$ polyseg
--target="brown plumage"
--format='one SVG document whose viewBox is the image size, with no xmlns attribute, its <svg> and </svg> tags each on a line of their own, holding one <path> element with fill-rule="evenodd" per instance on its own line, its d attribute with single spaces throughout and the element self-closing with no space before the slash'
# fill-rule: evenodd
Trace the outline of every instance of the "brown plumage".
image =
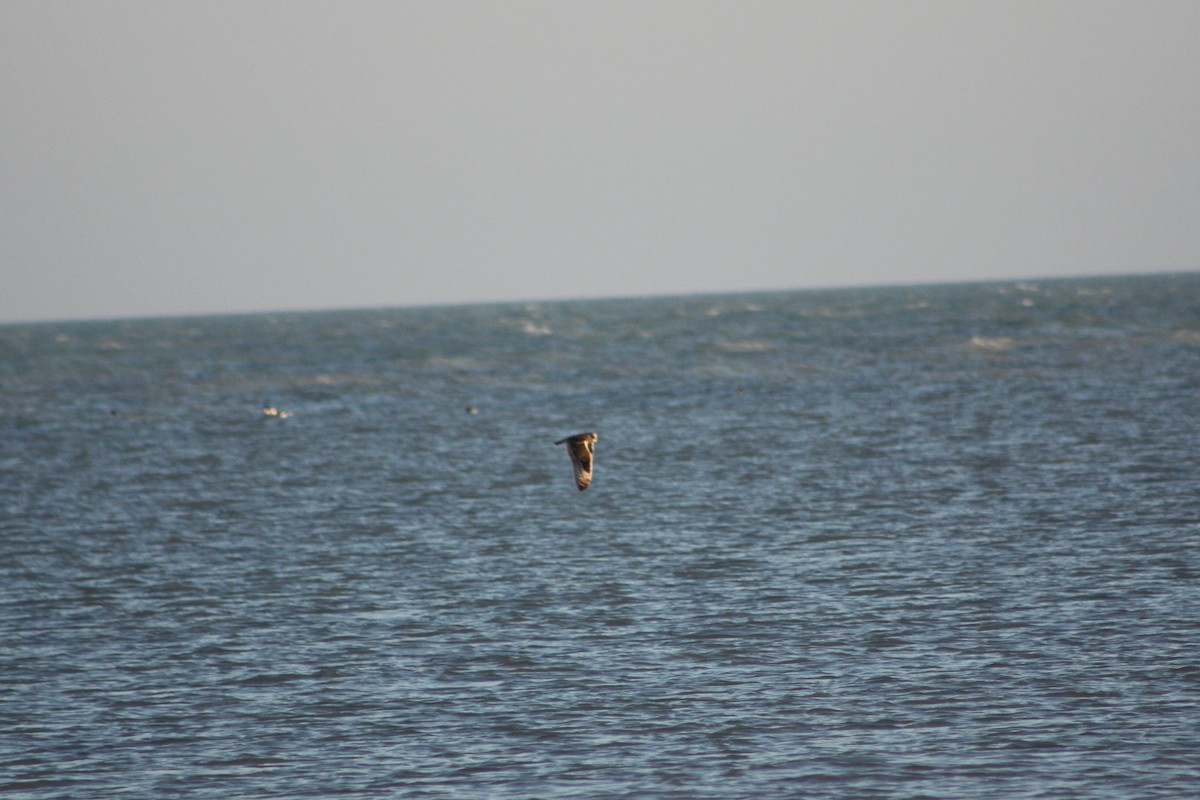
<svg viewBox="0 0 1200 800">
<path fill-rule="evenodd" d="M 555 444 L 566 444 L 569 455 L 573 466 L 575 482 L 579 491 L 585 490 L 589 485 L 592 473 L 594 444 L 599 436 L 594 432 L 587 432 L 574 435 L 555 442 Z"/>
</svg>

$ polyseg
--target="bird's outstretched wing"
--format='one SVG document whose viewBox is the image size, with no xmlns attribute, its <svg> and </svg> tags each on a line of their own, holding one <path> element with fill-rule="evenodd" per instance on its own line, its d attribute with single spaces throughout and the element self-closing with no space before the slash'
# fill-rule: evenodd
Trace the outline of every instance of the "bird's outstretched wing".
<svg viewBox="0 0 1200 800">
<path fill-rule="evenodd" d="M 560 440 L 555 444 L 566 444 L 573 468 L 575 482 L 579 491 L 585 490 L 591 482 L 593 464 L 594 444 L 598 437 L 595 432 L 577 434 Z"/>
</svg>

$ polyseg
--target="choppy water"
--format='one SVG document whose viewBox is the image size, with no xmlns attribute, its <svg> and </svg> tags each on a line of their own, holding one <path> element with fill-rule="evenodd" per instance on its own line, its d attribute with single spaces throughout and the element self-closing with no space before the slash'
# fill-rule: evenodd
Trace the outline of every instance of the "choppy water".
<svg viewBox="0 0 1200 800">
<path fill-rule="evenodd" d="M 1200 795 L 1200 275 L 1171 277 L 0 327 L 0 793 L 6 798 L 917 798 L 1180 798 Z M 579 494 L 558 437 L 598 430 L 594 483 Z M 266 401 L 293 416 L 265 418 Z"/>
</svg>

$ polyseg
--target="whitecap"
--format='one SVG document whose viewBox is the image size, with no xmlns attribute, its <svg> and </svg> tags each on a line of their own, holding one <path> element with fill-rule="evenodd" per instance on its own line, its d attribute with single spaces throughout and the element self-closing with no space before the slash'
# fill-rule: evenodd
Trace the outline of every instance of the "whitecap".
<svg viewBox="0 0 1200 800">
<path fill-rule="evenodd" d="M 754 352 L 763 352 L 775 349 L 776 345 L 770 342 L 758 340 L 740 340 L 738 341 L 726 341 L 718 344 L 719 349 L 729 352 L 741 352 L 745 353 Z"/>
<path fill-rule="evenodd" d="M 970 346 L 978 349 L 990 351 L 1004 351 L 1009 349 L 1014 345 L 1014 340 L 1010 337 L 991 337 L 975 335 L 970 338 Z"/>
</svg>

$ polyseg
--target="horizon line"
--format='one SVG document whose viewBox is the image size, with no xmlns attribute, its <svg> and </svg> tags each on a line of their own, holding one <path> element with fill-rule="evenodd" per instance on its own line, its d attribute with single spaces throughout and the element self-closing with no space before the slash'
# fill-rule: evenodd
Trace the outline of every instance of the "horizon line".
<svg viewBox="0 0 1200 800">
<path fill-rule="evenodd" d="M 1058 282 L 1075 280 L 1088 281 L 1108 279 L 1152 278 L 1173 276 L 1200 275 L 1200 268 L 1148 272 L 1059 274 L 1036 276 L 987 277 L 940 280 L 888 281 L 838 284 L 834 283 L 805 286 L 755 288 L 728 290 L 703 290 L 687 292 L 653 292 L 645 294 L 615 294 L 457 301 L 453 300 L 383 305 L 355 305 L 303 306 L 249 309 L 171 312 L 126 315 L 72 316 L 0 320 L 0 327 L 28 325 L 73 324 L 199 319 L 280 314 L 286 315 L 395 310 L 409 310 L 490 306 L 601 302 L 621 300 L 644 300 L 764 294 L 797 294 L 812 292 L 913 288 L 988 284 Z"/>
</svg>

